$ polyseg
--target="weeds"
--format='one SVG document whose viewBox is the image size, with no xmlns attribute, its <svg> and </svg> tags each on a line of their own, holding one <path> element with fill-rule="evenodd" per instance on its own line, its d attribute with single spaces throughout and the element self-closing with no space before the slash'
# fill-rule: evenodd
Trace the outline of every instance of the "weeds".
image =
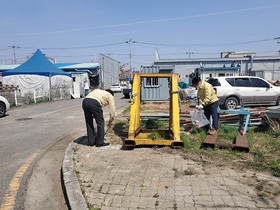
<svg viewBox="0 0 280 210">
<path fill-rule="evenodd" d="M 220 149 L 216 147 L 212 149 L 202 149 L 201 146 L 206 136 L 206 131 L 202 128 L 196 128 L 192 125 L 185 125 L 181 126 L 180 138 L 184 143 L 183 153 L 182 154 L 185 159 L 189 159 L 223 165 L 227 164 L 236 166 L 242 168 L 246 168 L 253 169 L 257 171 L 265 171 L 270 172 L 275 176 L 280 177 L 280 124 L 279 120 L 273 121 L 267 118 L 261 126 L 250 128 L 246 133 L 250 151 L 248 153 L 244 152 L 236 151 L 230 148 L 226 149 Z M 168 128 L 168 121 L 164 120 L 141 120 L 141 128 L 152 129 L 153 131 L 149 133 L 148 139 L 171 139 L 168 135 L 153 129 L 159 129 L 157 130 Z M 217 142 L 233 143 L 237 134 L 237 126 L 234 126 L 223 123 L 220 123 Z M 129 122 L 124 120 L 118 120 L 113 129 L 115 135 L 120 136 L 127 136 L 128 126 Z M 147 110 L 150 111 L 152 110 L 157 111 L 162 110 L 162 107 L 158 108 L 158 106 L 164 106 L 161 104 L 154 105 L 154 109 L 149 103 L 148 108 L 143 108 L 142 112 Z M 178 176 L 178 171 L 174 170 L 176 176 Z"/>
<path fill-rule="evenodd" d="M 171 169 L 174 171 L 174 178 L 178 178 L 179 176 L 179 170 L 176 168 Z"/>
<path fill-rule="evenodd" d="M 154 198 L 158 198 L 159 196 L 158 192 L 157 194 L 156 192 L 153 196 Z"/>
<path fill-rule="evenodd" d="M 178 204 L 174 201 L 172 209 L 177 210 L 178 209 L 177 205 Z"/>
<path fill-rule="evenodd" d="M 101 210 L 101 208 L 95 208 L 94 205 L 93 205 L 88 202 L 87 203 L 88 209 L 91 210 Z"/>
<path fill-rule="evenodd" d="M 157 193 L 156 192 L 153 196 L 153 198 L 159 199 L 157 198 L 159 198 L 159 194 Z M 159 201 L 157 199 L 155 202 L 155 207 L 158 207 L 159 205 Z"/>
<path fill-rule="evenodd" d="M 156 139 L 161 139 L 164 137 L 160 136 L 162 135 L 157 132 L 150 132 L 152 133 L 148 134 L 148 138 L 151 139 L 155 140 Z"/>
<path fill-rule="evenodd" d="M 79 176 L 80 175 L 80 171 L 76 170 L 75 171 L 76 175 Z"/>
<path fill-rule="evenodd" d="M 76 147 L 73 148 L 73 151 L 76 152 L 80 149 L 76 146 Z"/>
<path fill-rule="evenodd" d="M 141 127 L 147 129 L 153 129 L 166 130 L 168 128 L 169 124 L 169 122 L 168 121 L 158 120 L 152 119 L 148 119 L 146 120 L 142 120 L 141 123 Z"/>
<path fill-rule="evenodd" d="M 192 170 L 188 169 L 189 170 L 184 170 L 184 175 L 193 175 L 194 173 Z"/>
<path fill-rule="evenodd" d="M 155 207 L 159 206 L 159 202 L 160 201 L 156 200 L 155 205 Z"/>
<path fill-rule="evenodd" d="M 206 159 L 210 161 L 222 161 L 226 164 L 232 164 L 247 168 L 253 169 L 259 171 L 269 171 L 275 176 L 280 176 L 280 152 L 278 148 L 280 148 L 280 138 L 276 133 L 280 133 L 280 129 L 270 129 L 269 127 L 263 128 L 259 127 L 254 129 L 249 130 L 246 134 L 249 143 L 250 153 L 245 153 L 237 151 L 230 148 L 228 149 L 201 149 L 200 147 L 205 138 L 205 132 L 201 132 L 201 129 L 193 128 L 188 129 L 188 126 L 184 129 L 189 131 L 187 132 L 181 133 L 181 140 L 183 140 L 185 145 L 183 151 L 190 157 L 191 155 L 202 156 Z M 217 141 L 233 141 L 237 133 L 237 129 L 234 127 L 230 127 L 221 125 L 219 131 L 219 135 Z"/>
</svg>

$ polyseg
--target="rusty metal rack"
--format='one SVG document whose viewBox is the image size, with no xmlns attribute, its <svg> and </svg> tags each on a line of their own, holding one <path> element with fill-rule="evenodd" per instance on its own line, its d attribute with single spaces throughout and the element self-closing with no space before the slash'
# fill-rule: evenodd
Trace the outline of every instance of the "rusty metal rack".
<svg viewBox="0 0 280 210">
<path fill-rule="evenodd" d="M 209 147 L 213 148 L 216 146 L 219 148 L 230 148 L 235 149 L 241 151 L 249 152 L 248 139 L 247 141 L 246 133 L 248 129 L 248 126 L 250 118 L 250 111 L 244 109 L 244 108 L 243 104 L 239 110 L 223 110 L 218 108 L 218 113 L 238 114 L 239 116 L 239 124 L 238 128 L 237 135 L 231 144 L 229 143 L 217 142 L 218 137 L 218 133 L 217 135 L 207 135 L 202 145 L 202 147 Z"/>
<path fill-rule="evenodd" d="M 216 146 L 219 148 L 231 148 L 236 150 L 241 151 L 249 152 L 249 148 L 248 144 L 247 137 L 244 135 L 239 131 L 238 130 L 236 138 L 234 139 L 232 143 L 229 143 L 217 142 L 218 137 L 218 133 L 217 135 L 207 135 L 203 143 L 202 142 L 202 147 L 214 148 Z"/>
</svg>

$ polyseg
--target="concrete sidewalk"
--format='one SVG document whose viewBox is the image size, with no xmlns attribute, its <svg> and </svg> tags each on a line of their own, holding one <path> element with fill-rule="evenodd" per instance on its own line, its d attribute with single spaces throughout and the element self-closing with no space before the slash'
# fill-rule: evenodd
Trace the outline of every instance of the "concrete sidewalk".
<svg viewBox="0 0 280 210">
<path fill-rule="evenodd" d="M 128 209 L 132 210 L 143 209 L 147 210 L 158 209 L 183 210 L 187 209 L 204 210 L 210 209 L 231 210 L 239 209 L 241 210 L 280 209 L 280 179 L 263 173 L 259 173 L 218 166 L 201 160 L 197 162 L 184 158 L 181 151 L 169 149 L 140 147 L 133 150 L 123 150 L 121 145 L 112 145 L 98 148 L 89 146 L 84 132 L 79 135 L 75 136 L 65 152 L 62 170 L 63 181 L 71 210 L 95 210 L 99 209 L 106 210 L 123 210 Z M 108 112 L 104 112 L 105 120 L 108 120 L 109 116 Z M 117 114 L 121 114 L 123 110 L 119 110 Z"/>
<path fill-rule="evenodd" d="M 248 171 L 242 171 L 216 166 L 212 164 L 203 164 L 186 159 L 174 152 L 167 152 L 157 148 L 136 148 L 133 150 L 123 150 L 121 145 L 112 145 L 100 148 L 88 146 L 86 137 L 80 137 L 70 144 L 66 151 L 63 166 L 63 176 L 70 205 L 73 210 L 78 209 L 88 209 L 87 204 L 93 209 L 111 210 L 120 209 L 219 209 L 227 210 L 232 209 L 280 209 L 280 179 L 260 173 Z M 257 185 L 262 183 L 279 191 L 271 198 L 265 195 L 261 195 Z"/>
</svg>

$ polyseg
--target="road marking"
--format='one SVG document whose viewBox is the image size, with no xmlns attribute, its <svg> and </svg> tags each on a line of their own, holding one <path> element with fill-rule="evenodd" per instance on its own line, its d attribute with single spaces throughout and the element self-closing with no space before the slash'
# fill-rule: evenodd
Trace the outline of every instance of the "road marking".
<svg viewBox="0 0 280 210">
<path fill-rule="evenodd" d="M 1 123 L 1 125 L 3 125 L 11 123 L 13 121 L 8 121 Z"/>
<path fill-rule="evenodd" d="M 13 210 L 14 208 L 16 197 L 20 184 L 21 179 L 25 172 L 32 162 L 37 156 L 39 153 L 37 152 L 33 154 L 27 159 L 27 160 L 17 171 L 14 175 L 12 179 L 9 184 L 8 188 L 5 194 L 0 210 Z"/>
</svg>

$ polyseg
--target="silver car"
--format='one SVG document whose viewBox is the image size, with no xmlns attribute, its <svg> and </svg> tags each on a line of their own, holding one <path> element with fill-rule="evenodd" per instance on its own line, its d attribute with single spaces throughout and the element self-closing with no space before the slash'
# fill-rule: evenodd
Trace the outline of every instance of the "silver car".
<svg viewBox="0 0 280 210">
<path fill-rule="evenodd" d="M 234 109 L 238 107 L 243 102 L 244 106 L 253 105 L 280 105 L 280 86 L 275 86 L 271 84 L 265 80 L 259 77 L 251 76 L 229 76 L 227 77 L 211 78 L 207 80 L 215 89 L 220 102 L 221 107 L 227 109 Z"/>
<path fill-rule="evenodd" d="M 7 110 L 8 111 L 10 108 L 10 104 L 6 98 L 2 96 L 0 96 L 0 117 L 6 116 L 5 115 Z"/>
</svg>

